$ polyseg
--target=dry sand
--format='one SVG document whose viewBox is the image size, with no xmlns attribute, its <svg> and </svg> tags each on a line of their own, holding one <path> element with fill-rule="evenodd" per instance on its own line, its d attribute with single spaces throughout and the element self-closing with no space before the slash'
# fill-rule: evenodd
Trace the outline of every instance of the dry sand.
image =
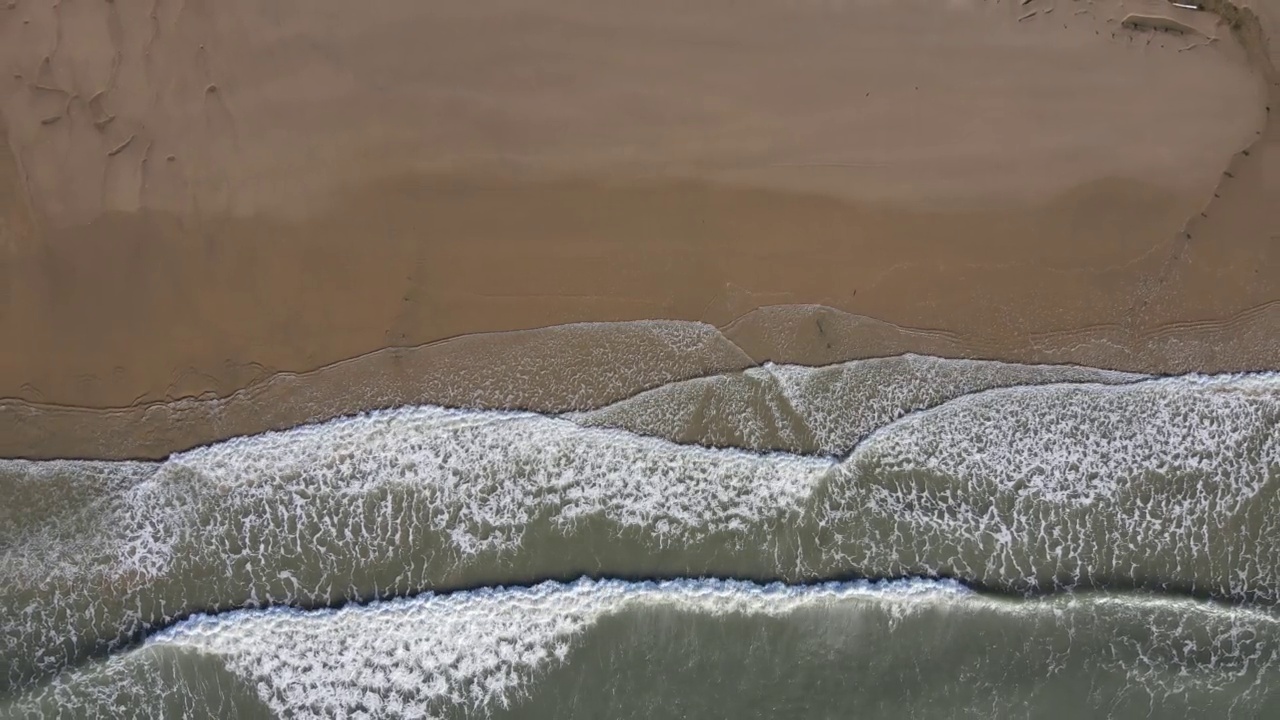
<svg viewBox="0 0 1280 720">
<path fill-rule="evenodd" d="M 213 439 L 389 404 L 426 401 L 553 410 L 595 405 L 656 384 L 769 359 L 811 363 L 906 352 L 1176 372 L 1280 367 L 1280 94 L 1268 32 L 1280 16 L 1276 0 L 1185 12 L 1159 0 L 899 0 L 730 0 L 627 2 L 616 0 L 380 0 L 370 3 L 173 0 L 18 0 L 0 19 L 0 339 L 0 456 L 152 456 Z M 544 332 L 510 332 L 564 323 L 650 319 L 686 321 L 661 327 L 591 325 Z"/>
</svg>

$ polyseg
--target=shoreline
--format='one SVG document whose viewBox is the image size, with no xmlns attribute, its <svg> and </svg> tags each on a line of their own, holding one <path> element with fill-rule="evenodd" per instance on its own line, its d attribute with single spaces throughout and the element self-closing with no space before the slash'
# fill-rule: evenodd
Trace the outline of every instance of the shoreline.
<svg viewBox="0 0 1280 720">
<path fill-rule="evenodd" d="M 1268 372 L 1277 368 L 1241 360 L 1271 349 L 1280 325 L 1279 301 L 1225 323 L 1192 324 L 1188 334 L 1148 335 L 1148 353 L 1136 359 L 1107 335 L 1122 332 L 1117 326 L 1057 337 L 1059 342 L 1030 343 L 1024 359 L 991 358 L 969 351 L 944 332 L 912 332 L 822 306 L 776 306 L 756 309 L 722 329 L 695 322 L 653 321 L 572 324 L 539 329 L 463 336 L 412 348 L 386 348 L 303 373 L 277 373 L 224 397 L 187 398 L 112 408 L 85 408 L 0 398 L 0 457 L 31 460 L 160 460 L 172 454 L 216 442 L 402 406 L 425 405 L 483 410 L 516 410 L 552 414 L 596 409 L 659 387 L 692 379 L 739 372 L 768 363 L 823 367 L 854 360 L 917 355 L 960 360 L 984 360 L 1016 365 L 1077 367 L 1163 376 Z M 1079 362 L 1109 350 L 1115 352 L 1111 366 Z M 626 356 L 632 363 L 624 366 L 611 359 Z"/>
</svg>

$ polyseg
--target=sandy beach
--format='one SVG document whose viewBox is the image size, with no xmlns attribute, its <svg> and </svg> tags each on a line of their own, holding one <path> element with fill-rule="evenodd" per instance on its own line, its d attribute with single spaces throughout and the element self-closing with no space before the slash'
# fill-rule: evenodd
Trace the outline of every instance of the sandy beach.
<svg viewBox="0 0 1280 720">
<path fill-rule="evenodd" d="M 550 411 L 590 408 L 665 383 L 768 361 L 813 364 L 905 353 L 1079 365 L 1162 374 L 1280 369 L 1280 91 L 1273 38 L 1280 6 L 1270 0 L 1187 11 L 1158 0 L 728 2 L 442 2 L 310 3 L 17 0 L 0 13 L 0 421 L 0 457 L 156 457 L 217 439 L 413 402 Z"/>
</svg>

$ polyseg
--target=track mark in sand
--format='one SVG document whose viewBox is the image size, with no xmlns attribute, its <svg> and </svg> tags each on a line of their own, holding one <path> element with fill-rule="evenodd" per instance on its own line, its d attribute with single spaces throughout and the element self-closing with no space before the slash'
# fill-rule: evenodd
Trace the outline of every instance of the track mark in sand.
<svg viewBox="0 0 1280 720">
<path fill-rule="evenodd" d="M 100 132 L 115 119 L 115 116 L 107 112 L 104 107 L 102 101 L 106 91 L 101 89 L 91 97 L 87 104 L 91 113 L 93 124 Z"/>
<path fill-rule="evenodd" d="M 1200 47 L 1209 45 L 1219 39 L 1216 37 L 1209 37 L 1202 42 L 1194 42 L 1178 49 L 1177 52 L 1184 52 Z"/>
<path fill-rule="evenodd" d="M 826 331 L 822 324 L 822 319 L 819 317 L 814 320 L 819 333 L 819 335 L 828 350 L 832 350 L 833 346 L 826 334 Z"/>
<path fill-rule="evenodd" d="M 129 134 L 126 138 L 107 151 L 107 161 L 103 169 L 100 194 L 103 209 L 118 210 L 128 212 L 136 211 L 141 205 L 141 189 L 144 183 L 143 175 L 151 145 L 144 132 L 140 130 Z M 141 160 L 137 164 L 131 159 L 125 157 L 125 153 L 135 153 L 133 149 L 146 142 L 141 152 Z M 137 154 L 129 156 L 137 159 Z"/>
<path fill-rule="evenodd" d="M 238 148 L 238 134 L 235 120 L 225 97 L 225 89 L 216 82 L 209 61 L 209 53 L 204 44 L 200 44 L 197 50 L 197 61 L 199 70 L 206 84 L 204 91 L 204 106 L 205 122 L 211 141 L 225 138 L 230 140 L 232 147 Z M 183 8 L 187 5 L 184 1 Z"/>
<path fill-rule="evenodd" d="M 150 77 L 151 65 L 150 59 L 151 57 L 151 50 L 160 33 L 159 8 L 160 0 L 153 0 L 148 16 L 149 20 L 149 34 L 142 46 L 143 66 L 149 80 Z"/>
<path fill-rule="evenodd" d="M 119 154 L 124 150 L 132 143 L 136 136 L 136 134 L 131 134 L 122 142 L 107 152 L 108 157 L 112 157 Z"/>
<path fill-rule="evenodd" d="M 63 26 L 60 8 L 61 3 L 56 1 L 52 5 L 52 11 L 54 19 L 54 45 L 49 55 L 55 55 L 59 49 L 61 45 L 63 34 Z"/>
<path fill-rule="evenodd" d="M 233 114 L 227 104 L 224 91 L 218 85 L 211 83 L 205 87 L 205 99 L 206 123 L 212 133 L 216 136 L 222 136 L 230 138 L 234 144 L 238 142 L 238 134 Z"/>
<path fill-rule="evenodd" d="M 1129 322 L 1134 323 L 1138 321 L 1137 314 L 1145 310 L 1173 277 L 1182 258 L 1187 255 L 1192 237 L 1191 233 L 1184 229 L 1171 243 L 1173 247 L 1154 278 L 1145 279 L 1138 297 L 1129 316 Z"/>
<path fill-rule="evenodd" d="M 37 399 L 31 402 L 42 403 L 45 396 L 43 392 L 36 386 L 29 382 L 25 382 L 20 386 L 20 390 L 26 394 L 36 398 Z"/>
<path fill-rule="evenodd" d="M 1038 14 L 1039 10 L 1033 10 L 1027 13 L 1026 13 L 1018 18 L 1018 22 L 1022 22 L 1031 18 Z"/>
<path fill-rule="evenodd" d="M 1121 26 L 1129 29 L 1142 30 L 1147 29 L 1155 31 L 1171 32 L 1184 35 L 1194 35 L 1203 37 L 1203 33 L 1197 29 L 1173 18 L 1167 16 L 1137 13 L 1130 13 L 1121 20 Z"/>
<path fill-rule="evenodd" d="M 106 23 L 108 38 L 113 51 L 110 70 L 104 90 L 109 91 L 115 88 L 124 55 L 124 31 L 116 4 L 109 1 L 107 8 Z"/>
<path fill-rule="evenodd" d="M 26 83 L 30 96 L 31 110 L 38 114 L 41 126 L 49 126 L 58 122 L 65 116 L 69 114 L 71 102 L 76 98 L 76 94 L 61 87 L 53 71 L 51 56 L 45 54 L 38 66 L 34 80 Z"/>
<path fill-rule="evenodd" d="M 94 373 L 83 373 L 75 376 L 75 382 L 82 387 L 89 389 L 96 385 L 100 384 L 99 378 Z"/>
<path fill-rule="evenodd" d="M 153 145 L 153 141 L 148 141 L 143 150 L 142 157 L 139 163 L 138 174 L 138 184 L 137 195 L 140 205 L 144 190 L 147 185 L 147 173 L 149 165 L 150 155 Z"/>
<path fill-rule="evenodd" d="M 37 91 L 50 92 L 70 95 L 69 91 L 59 87 L 56 78 L 53 73 L 51 56 L 45 55 L 42 59 L 38 67 L 35 80 L 29 84 L 30 88 Z"/>
<path fill-rule="evenodd" d="M 120 68 L 123 61 L 123 52 L 117 49 L 113 54 L 107 82 L 104 91 L 114 90 L 116 84 Z"/>
<path fill-rule="evenodd" d="M 1251 144 L 1232 157 L 1206 206 L 1185 224 L 1181 233 L 1171 241 L 1172 249 L 1154 276 L 1144 278 L 1130 311 L 1130 322 L 1135 324 L 1139 313 L 1149 307 L 1154 299 L 1174 280 L 1184 264 L 1200 218 L 1209 218 L 1209 213 L 1245 163 L 1250 162 L 1251 151 L 1260 143 L 1265 142 L 1263 134 L 1274 137 L 1277 126 L 1270 116 L 1270 105 L 1274 103 L 1280 82 L 1275 82 L 1276 72 L 1267 50 L 1267 40 L 1252 12 L 1247 9 L 1242 10 L 1229 2 L 1215 2 L 1208 10 L 1230 26 L 1232 35 L 1247 51 L 1252 65 L 1269 81 L 1267 117 Z M 1180 52 L 1215 42 L 1218 38 L 1167 16 L 1131 13 L 1120 22 L 1122 26 L 1131 29 L 1147 29 L 1191 35 L 1205 39 L 1200 43 L 1193 42 L 1177 51 Z"/>
<path fill-rule="evenodd" d="M 206 136 L 206 148 L 215 154 L 228 156 L 239 150 L 238 131 L 234 117 L 227 103 L 224 89 L 217 84 L 211 83 L 206 86 L 204 93 L 204 116 Z M 209 179 L 217 185 L 217 190 L 213 192 L 218 213 L 229 214 L 235 193 L 234 182 L 224 168 L 216 178 Z"/>
<path fill-rule="evenodd" d="M 1227 331 L 1235 331 L 1243 326 L 1255 323 L 1259 323 L 1269 315 L 1275 314 L 1280 317 L 1280 300 L 1275 300 L 1246 308 L 1232 315 L 1221 318 L 1169 322 L 1155 327 L 1143 333 L 1142 337 L 1146 339 L 1161 339 L 1189 333 L 1213 333 Z"/>
</svg>

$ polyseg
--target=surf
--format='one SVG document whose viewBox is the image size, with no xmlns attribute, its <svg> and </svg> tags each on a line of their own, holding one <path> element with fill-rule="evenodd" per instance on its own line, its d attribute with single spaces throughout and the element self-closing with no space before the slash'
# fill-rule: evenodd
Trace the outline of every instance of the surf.
<svg viewBox="0 0 1280 720">
<path fill-rule="evenodd" d="M 408 407 L 229 441 L 172 456 L 163 462 L 0 461 L 0 485 L 15 499 L 0 537 L 0 641 L 8 666 L 7 688 L 20 688 L 196 613 L 277 605 L 317 607 L 436 591 L 592 575 L 661 578 L 706 576 L 761 581 L 809 582 L 850 577 L 951 577 L 977 588 L 1016 595 L 1091 588 L 1134 588 L 1271 604 L 1280 585 L 1280 504 L 1275 479 L 1280 471 L 1280 379 L 1272 375 L 1143 379 L 1116 384 L 1064 383 L 979 390 L 896 416 L 861 438 L 844 458 L 685 444 L 533 413 Z M 822 416 L 836 426 L 861 407 L 853 401 Z"/>
<path fill-rule="evenodd" d="M 1020 600 L 985 596 L 946 580 L 823 583 L 801 586 L 701 579 L 646 582 L 583 579 L 575 582 L 421 595 L 329 610 L 264 609 L 193 617 L 153 635 L 135 649 L 74 669 L 0 707 L 4 717 L 118 716 L 126 706 L 131 717 L 162 717 L 173 708 L 238 710 L 242 715 L 269 717 L 593 717 L 647 717 L 664 708 L 720 717 L 776 717 L 777 713 L 848 714 L 856 703 L 859 717 L 952 717 L 984 713 L 1164 714 L 1182 717 L 1256 717 L 1278 707 L 1280 620 L 1266 612 L 1187 599 L 1099 593 Z"/>
</svg>

